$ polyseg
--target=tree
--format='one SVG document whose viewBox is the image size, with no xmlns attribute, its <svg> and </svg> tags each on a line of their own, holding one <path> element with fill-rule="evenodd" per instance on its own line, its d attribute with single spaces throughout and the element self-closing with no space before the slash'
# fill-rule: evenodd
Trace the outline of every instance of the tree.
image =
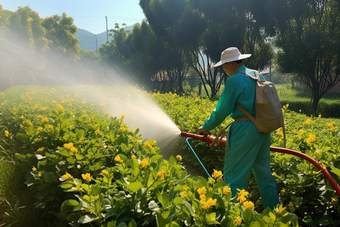
<svg viewBox="0 0 340 227">
<path fill-rule="evenodd" d="M 220 54 L 226 47 L 235 46 L 239 48 L 241 52 L 252 53 L 253 57 L 245 61 L 248 67 L 259 69 L 263 69 L 270 64 L 273 54 L 270 44 L 265 42 L 265 35 L 262 31 L 261 25 L 253 17 L 251 10 L 251 1 L 243 0 L 230 0 L 226 1 L 222 0 L 213 0 L 209 1 L 201 0 L 190 0 L 191 8 L 196 12 L 200 12 L 200 16 L 207 22 L 206 30 L 203 34 L 199 52 L 197 52 L 197 67 L 193 66 L 200 76 L 207 94 L 206 84 L 211 88 L 211 97 L 214 97 L 218 92 L 222 83 L 225 81 L 226 76 L 221 67 L 212 69 L 212 65 L 220 60 Z"/>
<path fill-rule="evenodd" d="M 186 61 L 186 54 L 184 50 L 181 46 L 177 41 L 175 33 L 175 28 L 178 24 L 183 13 L 183 12 L 187 6 L 187 2 L 182 0 L 157 0 L 153 1 L 149 0 L 140 0 L 140 5 L 143 10 L 146 17 L 152 29 L 156 35 L 164 38 L 167 52 L 170 52 L 172 56 L 169 63 L 173 64 L 174 68 L 171 72 L 176 74 L 177 79 L 178 83 L 178 93 L 183 93 L 183 88 L 182 83 L 188 70 L 188 65 Z"/>
<path fill-rule="evenodd" d="M 67 17 L 67 13 L 63 13 L 62 16 L 56 15 L 51 16 L 44 19 L 42 23 L 43 26 L 46 30 L 46 36 L 48 40 L 52 41 L 51 45 L 53 49 L 61 53 L 69 54 L 77 59 L 79 58 L 77 55 L 79 51 L 78 39 L 72 35 L 77 32 L 77 27 L 73 23 L 73 17 Z"/>
<path fill-rule="evenodd" d="M 277 60 L 281 71 L 298 75 L 299 79 L 309 88 L 312 94 L 311 101 L 314 114 L 316 114 L 319 100 L 332 88 L 340 81 L 340 58 L 339 54 L 340 44 L 340 3 L 336 0 L 313 0 L 309 1 L 289 0 L 270 1 L 263 1 L 266 8 L 266 16 L 268 21 L 272 21 L 276 29 L 276 44 L 280 49 Z"/>
</svg>

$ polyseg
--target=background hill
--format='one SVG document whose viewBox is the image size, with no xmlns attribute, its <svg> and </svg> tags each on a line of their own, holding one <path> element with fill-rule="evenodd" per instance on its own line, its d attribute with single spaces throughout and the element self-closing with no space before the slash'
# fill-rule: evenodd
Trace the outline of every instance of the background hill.
<svg viewBox="0 0 340 227">
<path fill-rule="evenodd" d="M 80 47 L 81 48 L 87 50 L 96 51 L 101 45 L 105 44 L 107 40 L 110 41 L 113 39 L 109 35 L 107 39 L 107 35 L 105 30 L 104 32 L 98 34 L 94 34 L 86 30 L 79 28 L 78 27 L 77 31 L 78 32 L 73 35 L 78 38 L 78 43 Z M 134 25 L 129 26 L 125 27 L 125 30 L 132 30 L 132 29 Z"/>
</svg>

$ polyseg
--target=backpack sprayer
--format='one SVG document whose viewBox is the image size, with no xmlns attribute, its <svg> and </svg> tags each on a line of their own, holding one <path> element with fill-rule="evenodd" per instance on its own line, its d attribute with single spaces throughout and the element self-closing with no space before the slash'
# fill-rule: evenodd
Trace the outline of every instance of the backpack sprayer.
<svg viewBox="0 0 340 227">
<path fill-rule="evenodd" d="M 226 146 L 227 139 L 223 138 L 225 135 L 225 131 L 221 130 L 219 134 L 215 137 L 216 136 L 210 136 L 194 134 L 186 132 L 181 132 L 181 136 L 183 137 L 187 137 L 186 141 L 189 147 L 203 168 L 207 174 L 210 179 L 210 175 L 191 146 L 189 142 L 190 139 L 194 139 L 202 141 L 207 143 L 211 146 L 215 146 L 224 147 Z M 293 155 L 304 159 L 315 166 L 315 167 L 319 169 L 327 179 L 335 190 L 338 195 L 339 197 L 340 195 L 340 187 L 334 179 L 327 170 L 327 169 L 322 166 L 319 162 L 307 155 L 303 153 L 293 150 L 285 148 L 275 147 L 270 147 L 270 151 L 275 152 L 283 153 Z"/>
</svg>

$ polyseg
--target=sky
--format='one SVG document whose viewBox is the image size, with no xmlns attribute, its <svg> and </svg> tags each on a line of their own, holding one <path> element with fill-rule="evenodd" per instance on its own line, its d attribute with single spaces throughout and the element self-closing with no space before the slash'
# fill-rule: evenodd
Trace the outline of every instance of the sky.
<svg viewBox="0 0 340 227">
<path fill-rule="evenodd" d="M 1 5 L 4 10 L 16 11 L 20 7 L 24 7 L 28 5 L 31 9 L 38 12 L 40 17 L 43 18 L 54 15 L 60 15 L 64 12 L 70 17 L 74 18 L 74 24 L 79 28 L 86 30 L 95 34 L 98 34 L 106 31 L 106 25 L 112 30 L 117 22 L 122 28 L 121 24 L 124 23 L 128 26 L 133 25 L 136 23 L 141 23 L 145 16 L 139 4 L 139 0 L 0 0 Z"/>
</svg>

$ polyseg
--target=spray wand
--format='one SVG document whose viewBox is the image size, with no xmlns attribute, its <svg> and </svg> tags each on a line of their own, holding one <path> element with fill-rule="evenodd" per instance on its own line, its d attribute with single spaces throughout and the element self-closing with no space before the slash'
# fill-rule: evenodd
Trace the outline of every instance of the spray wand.
<svg viewBox="0 0 340 227">
<path fill-rule="evenodd" d="M 340 197 L 340 187 L 339 185 L 325 168 L 317 161 L 304 153 L 289 149 L 285 148 L 275 147 L 270 147 L 270 151 L 275 152 L 283 153 L 293 155 L 304 159 L 315 166 L 315 167 L 319 169 L 330 183 L 335 190 L 339 197 Z M 225 134 L 224 130 L 221 130 L 221 131 L 216 137 L 208 135 L 200 135 L 186 132 L 182 131 L 181 134 L 182 137 L 188 137 L 187 140 L 186 140 L 190 148 L 201 165 L 207 174 L 210 179 L 210 175 L 202 163 L 197 155 L 194 151 L 189 143 L 189 139 L 194 139 L 202 141 L 207 143 L 211 146 L 215 146 L 224 147 L 226 146 L 227 139 L 223 138 Z"/>
</svg>

